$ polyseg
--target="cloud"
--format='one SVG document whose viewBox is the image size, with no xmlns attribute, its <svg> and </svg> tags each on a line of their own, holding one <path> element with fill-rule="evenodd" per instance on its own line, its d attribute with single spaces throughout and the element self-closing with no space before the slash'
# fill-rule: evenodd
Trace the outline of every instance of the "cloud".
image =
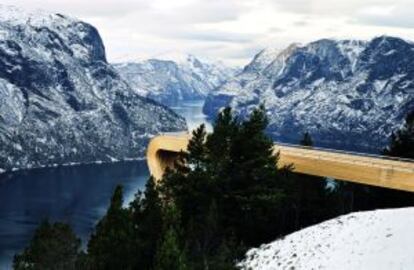
<svg viewBox="0 0 414 270">
<path fill-rule="evenodd" d="M 358 12 L 354 22 L 378 26 L 384 26 L 402 28 L 414 28 L 414 18 L 413 14 L 414 8 L 414 2 L 409 2 L 408 1 L 398 5 L 390 4 L 392 5 L 374 6 L 366 7 Z"/>
<path fill-rule="evenodd" d="M 191 5 L 184 6 L 174 11 L 179 19 L 186 22 L 199 23 L 214 23 L 218 22 L 227 21 L 237 20 L 241 14 L 247 11 L 246 7 L 240 2 L 233 0 L 201 0 L 193 2 Z"/>
<path fill-rule="evenodd" d="M 109 59 L 113 60 L 128 55 L 132 58 L 146 58 L 166 51 L 177 50 L 194 54 L 203 57 L 222 60 L 230 64 L 241 65 L 246 64 L 261 48 L 268 47 L 283 48 L 294 42 L 306 43 L 321 38 L 342 38 L 367 39 L 382 35 L 394 35 L 409 39 L 414 39 L 414 18 L 411 14 L 414 9 L 414 0 L 342 0 L 338 1 L 328 0 L 2 0 L 2 4 L 15 5 L 31 9 L 45 9 L 49 11 L 77 17 L 96 26 L 103 38 Z"/>
<path fill-rule="evenodd" d="M 284 31 L 284 30 L 278 27 L 272 27 L 268 29 L 268 32 L 271 33 L 279 33 Z"/>
<path fill-rule="evenodd" d="M 290 1 L 275 1 L 275 6 L 280 9 L 286 11 L 295 13 L 306 14 L 310 13 L 312 10 L 312 1 L 306 0 L 292 0 Z"/>
<path fill-rule="evenodd" d="M 123 16 L 135 10 L 147 10 L 150 8 L 149 1 L 141 0 L 98 0 L 100 1 L 92 0 L 87 1 L 85 0 L 14 0 L 2 0 L 2 4 L 13 5 L 31 9 L 43 9 L 51 12 L 62 13 L 69 15 L 80 17 L 118 17 Z"/>
<path fill-rule="evenodd" d="M 301 20 L 303 21 L 296 21 L 292 24 L 295 26 L 301 27 L 306 26 L 309 24 L 307 21 Z"/>
<path fill-rule="evenodd" d="M 250 34 L 234 33 L 230 32 L 212 31 L 190 31 L 192 32 L 187 32 L 176 34 L 173 37 L 185 39 L 202 41 L 209 42 L 220 42 L 241 43 L 246 43 L 250 42 L 255 39 L 258 35 Z"/>
</svg>

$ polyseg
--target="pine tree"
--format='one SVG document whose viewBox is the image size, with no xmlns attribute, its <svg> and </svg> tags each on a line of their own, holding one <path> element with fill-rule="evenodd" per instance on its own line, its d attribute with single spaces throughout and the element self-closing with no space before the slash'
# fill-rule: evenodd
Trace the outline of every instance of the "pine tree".
<svg viewBox="0 0 414 270">
<path fill-rule="evenodd" d="M 190 140 L 188 145 L 187 148 L 187 153 L 188 153 L 186 162 L 196 170 L 203 170 L 205 169 L 206 155 L 206 151 L 205 142 L 207 133 L 206 132 L 205 125 L 203 124 L 193 131 L 191 140 Z"/>
<path fill-rule="evenodd" d="M 136 252 L 136 260 L 134 263 L 134 269 L 152 269 L 154 265 L 155 257 L 160 240 L 163 223 L 162 203 L 157 185 L 154 178 L 152 177 L 148 180 L 144 193 L 140 192 L 137 193 L 134 200 L 130 205 L 130 209 L 133 227 L 133 233 L 132 237 L 134 242 Z"/>
<path fill-rule="evenodd" d="M 240 249 L 240 245 L 234 246 L 235 245 L 231 241 L 227 241 L 227 239 L 223 239 L 222 243 L 221 244 L 216 251 L 214 255 L 210 257 L 209 265 L 209 269 L 220 270 L 234 270 L 239 269 L 235 266 L 236 264 L 236 260 L 234 259 L 238 257 L 236 254 L 240 251 L 238 250 L 243 250 L 241 253 L 242 254 L 244 253 L 244 248 Z"/>
<path fill-rule="evenodd" d="M 414 159 L 414 110 L 406 116 L 406 117 L 404 126 L 399 130 L 393 133 L 390 140 L 390 146 L 383 151 L 385 155 L 404 158 Z"/>
<path fill-rule="evenodd" d="M 284 183 L 286 180 L 277 168 L 278 156 L 274 153 L 272 140 L 265 133 L 268 122 L 265 111 L 265 108 L 262 106 L 252 112 L 249 119 L 240 123 L 237 132 L 232 140 L 229 154 L 231 163 L 229 167 L 231 168 L 226 177 L 230 179 L 224 189 L 226 192 L 220 203 L 224 212 L 224 226 L 229 228 L 228 235 L 235 234 L 236 238 L 240 240 L 247 245 L 251 246 L 266 241 L 265 239 L 275 238 L 280 232 L 275 226 L 275 221 L 279 219 L 283 211 L 282 207 L 284 196 Z"/>
<path fill-rule="evenodd" d="M 323 220 L 325 220 L 335 216 L 339 208 L 337 199 L 326 188 L 326 178 L 295 173 L 292 177 L 291 191 L 287 193 L 292 194 L 290 199 L 292 200 L 290 204 L 292 207 L 291 211 L 294 213 L 290 216 L 295 218 L 289 222 L 293 226 L 292 229 L 295 230 L 312 225 Z M 299 143 L 303 146 L 309 147 L 313 146 L 313 141 L 311 135 L 306 131 Z"/>
<path fill-rule="evenodd" d="M 356 211 L 367 210 L 382 208 L 387 208 L 413 206 L 414 204 L 414 196 L 412 193 L 358 184 L 342 182 L 338 185 L 335 196 L 342 205 L 340 214 Z M 390 145 L 382 151 L 383 154 L 389 156 L 414 159 L 414 111 L 413 111 L 407 115 L 403 127 L 399 130 L 393 133 L 390 139 Z"/>
<path fill-rule="evenodd" d="M 350 201 L 352 202 L 352 210 L 366 210 L 380 208 L 402 207 L 407 206 L 414 206 L 414 196 L 411 192 L 406 192 L 377 187 L 353 184 L 346 184 L 351 187 L 347 189 L 351 191 L 352 197 Z M 390 140 L 390 145 L 381 152 L 385 155 L 402 158 L 414 159 L 414 111 L 413 111 L 407 115 L 403 127 L 392 134 Z"/>
<path fill-rule="evenodd" d="M 81 241 L 76 236 L 68 224 L 60 223 L 51 224 L 47 221 L 43 221 L 36 230 L 32 239 L 28 247 L 21 254 L 14 256 L 13 268 L 17 270 L 23 269 L 44 270 L 53 270 L 57 269 L 68 270 L 75 270 L 78 257 L 80 253 Z"/>
<path fill-rule="evenodd" d="M 239 124 L 237 120 L 233 115 L 230 107 L 227 107 L 219 113 L 213 126 L 213 132 L 207 136 L 206 145 L 208 150 L 209 160 L 210 166 L 212 166 L 213 173 L 221 177 L 228 173 L 229 168 L 230 164 L 230 149 L 235 136 L 239 128 Z"/>
<path fill-rule="evenodd" d="M 128 210 L 123 208 L 123 191 L 121 186 L 116 186 L 109 208 L 105 216 L 100 220 L 95 229 L 95 231 L 92 235 L 88 244 L 88 259 L 90 269 L 132 269 L 133 261 L 137 251 L 133 249 L 134 245 L 131 241 L 132 229 L 132 225 L 129 216 Z"/>
<path fill-rule="evenodd" d="M 268 123 L 264 107 L 262 106 L 252 112 L 249 119 L 241 123 L 240 129 L 233 141 L 230 154 L 233 165 L 232 178 L 241 184 L 253 181 L 265 181 L 274 178 L 277 171 L 276 167 L 277 163 L 277 155 L 274 154 L 273 149 L 273 141 L 264 133 Z"/>
<path fill-rule="evenodd" d="M 208 207 L 211 198 L 211 179 L 210 174 L 207 169 L 209 162 L 206 146 L 206 132 L 203 124 L 199 128 L 193 131 L 193 135 L 189 142 L 187 151 L 183 154 L 183 161 L 176 165 L 174 170 L 166 173 L 162 181 L 160 189 L 164 200 L 169 201 L 173 201 L 176 206 L 179 210 L 183 220 L 188 221 L 191 219 L 196 222 L 202 222 L 203 214 Z M 187 222 L 182 225 L 188 225 Z"/>
<path fill-rule="evenodd" d="M 303 137 L 301 141 L 300 142 L 301 145 L 304 146 L 310 147 L 313 146 L 313 141 L 310 134 L 307 132 L 305 132 Z"/>
<path fill-rule="evenodd" d="M 163 234 L 161 240 L 156 256 L 155 261 L 155 270 L 168 270 L 172 269 L 183 270 L 187 269 L 187 261 L 185 253 L 180 242 L 181 237 L 180 232 L 180 216 L 179 212 L 175 206 L 172 204 L 166 207 L 165 209 Z"/>
<path fill-rule="evenodd" d="M 160 183 L 160 189 L 163 200 L 176 206 L 180 213 L 180 230 L 169 228 L 163 232 L 162 243 L 158 248 L 157 265 L 177 266 L 177 261 L 168 259 L 172 253 L 178 259 L 185 242 L 188 266 L 192 269 L 232 269 L 235 262 L 247 247 L 254 246 L 272 240 L 297 228 L 303 224 L 316 222 L 327 216 L 327 211 L 330 200 L 325 197 L 324 181 L 310 180 L 305 184 L 287 169 L 277 169 L 278 155 L 273 148 L 273 141 L 265 134 L 268 122 L 263 105 L 252 112 L 247 121 L 239 121 L 233 114 L 230 108 L 224 109 L 217 118 L 212 134 L 206 135 L 203 126 L 195 131 L 186 152 L 182 154 L 182 159 L 176 168 L 167 172 Z M 303 195 L 307 192 L 313 196 L 310 201 L 297 196 L 299 187 L 304 187 Z M 295 204 L 300 207 L 298 222 L 295 224 Z M 310 145 L 311 139 L 308 133 L 305 141 Z M 312 191 L 305 190 L 308 185 Z"/>
</svg>

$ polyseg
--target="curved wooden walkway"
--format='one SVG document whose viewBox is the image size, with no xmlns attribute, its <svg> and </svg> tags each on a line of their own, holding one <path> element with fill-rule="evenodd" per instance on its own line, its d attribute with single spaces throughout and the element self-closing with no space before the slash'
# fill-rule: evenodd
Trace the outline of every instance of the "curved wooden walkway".
<svg viewBox="0 0 414 270">
<path fill-rule="evenodd" d="M 295 172 L 317 176 L 334 178 L 334 179 L 364 184 L 407 191 L 414 192 L 414 163 L 412 160 L 396 159 L 391 159 L 381 156 L 367 155 L 323 149 L 300 147 L 296 146 L 275 144 L 274 151 L 280 153 L 279 166 L 293 164 Z M 190 137 L 188 134 L 177 134 L 173 135 L 163 135 L 153 138 L 150 142 L 147 151 L 147 161 L 150 172 L 156 179 L 160 179 L 167 167 L 172 166 L 177 155 L 181 151 L 185 151 Z"/>
</svg>

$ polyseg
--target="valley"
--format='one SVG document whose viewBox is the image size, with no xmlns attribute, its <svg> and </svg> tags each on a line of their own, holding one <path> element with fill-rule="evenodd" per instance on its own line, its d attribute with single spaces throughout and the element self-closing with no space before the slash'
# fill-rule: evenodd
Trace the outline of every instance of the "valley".
<svg viewBox="0 0 414 270">
<path fill-rule="evenodd" d="M 302 43 L 266 42 L 255 35 L 222 35 L 222 31 L 200 35 L 212 22 L 204 22 L 189 30 L 167 47 L 164 43 L 187 18 L 183 15 L 167 27 L 147 26 L 153 32 L 162 31 L 162 36 L 138 33 L 131 27 L 121 28 L 122 20 L 106 19 L 110 26 L 103 24 L 99 16 L 129 16 L 127 11 L 100 11 L 98 16 L 79 19 L 62 13 L 0 5 L 0 269 L 26 269 L 31 264 L 40 269 L 186 269 L 296 269 L 345 267 L 375 269 L 379 262 L 387 269 L 408 268 L 413 265 L 409 245 L 414 235 L 409 233 L 413 206 L 414 116 L 414 42 L 408 37 L 393 35 L 387 31 L 365 39 L 326 38 L 318 34 Z M 135 55 L 116 61 L 112 53 L 134 48 Z M 175 13 L 163 13 L 161 8 L 155 13 L 160 23 Z M 141 38 L 154 47 L 140 52 Z M 122 35 L 132 39 L 136 43 L 122 44 Z M 394 257 L 393 252 L 405 253 Z M 150 5 L 138 9 L 155 8 Z"/>
</svg>

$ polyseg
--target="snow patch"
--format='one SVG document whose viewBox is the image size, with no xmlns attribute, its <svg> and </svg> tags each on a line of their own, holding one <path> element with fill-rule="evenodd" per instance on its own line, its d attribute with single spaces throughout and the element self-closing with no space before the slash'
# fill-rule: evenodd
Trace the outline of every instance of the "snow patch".
<svg viewBox="0 0 414 270">
<path fill-rule="evenodd" d="M 112 162 L 118 162 L 119 160 L 111 156 L 107 155 L 107 156 L 110 160 Z"/>
<path fill-rule="evenodd" d="M 302 230 L 289 235 L 284 238 L 251 250 L 246 253 L 246 259 L 237 265 L 242 269 L 272 270 L 281 269 L 341 269 L 345 270 L 352 269 L 380 270 L 399 269 L 414 269 L 414 248 L 413 244 L 414 240 L 414 208 L 400 208 L 402 209 L 379 210 L 354 213 L 336 218 Z"/>
<path fill-rule="evenodd" d="M 388 56 L 396 53 L 397 51 L 394 49 L 391 50 L 383 54 L 384 56 Z"/>
<path fill-rule="evenodd" d="M 357 40 L 346 40 L 344 41 L 339 41 L 337 44 L 338 49 L 340 50 L 341 54 L 346 56 L 349 60 L 351 64 L 351 69 L 353 73 L 355 70 L 359 55 L 362 53 L 365 48 L 365 42 Z"/>
<path fill-rule="evenodd" d="M 375 89 L 378 91 L 380 91 L 384 89 L 388 81 L 389 80 L 375 80 L 373 84 L 374 84 Z"/>
</svg>

